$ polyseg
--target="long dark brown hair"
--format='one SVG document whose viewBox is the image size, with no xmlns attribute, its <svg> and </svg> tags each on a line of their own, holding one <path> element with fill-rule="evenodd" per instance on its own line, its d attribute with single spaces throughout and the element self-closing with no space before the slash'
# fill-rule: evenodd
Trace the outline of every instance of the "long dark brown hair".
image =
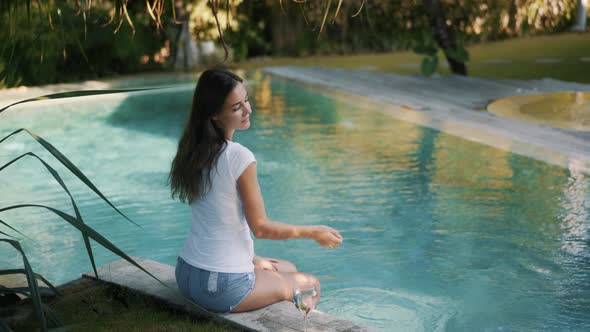
<svg viewBox="0 0 590 332">
<path fill-rule="evenodd" d="M 226 98 L 239 82 L 243 82 L 242 78 L 231 72 L 223 69 L 209 69 L 202 73 L 197 83 L 193 98 L 192 108 L 181 137 L 179 141 L 177 153 L 172 163 L 168 180 L 173 198 L 177 197 L 183 202 L 191 203 L 204 195 L 210 190 L 212 169 L 216 164 L 218 157 L 227 145 L 223 128 L 212 119 L 213 116 L 222 112 Z"/>
</svg>

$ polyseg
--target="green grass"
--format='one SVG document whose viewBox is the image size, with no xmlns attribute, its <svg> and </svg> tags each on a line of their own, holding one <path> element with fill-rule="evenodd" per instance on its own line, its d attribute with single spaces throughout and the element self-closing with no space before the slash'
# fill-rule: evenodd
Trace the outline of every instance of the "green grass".
<svg viewBox="0 0 590 332">
<path fill-rule="evenodd" d="M 580 62 L 580 57 L 590 57 L 590 33 L 564 33 L 544 36 L 528 37 L 519 38 L 503 41 L 480 44 L 468 47 L 470 58 L 468 65 L 469 76 L 514 79 L 531 79 L 552 78 L 566 81 L 590 83 L 590 62 Z M 358 69 L 364 67 L 373 67 L 377 71 L 390 72 L 406 74 L 420 74 L 420 68 L 403 67 L 404 64 L 420 64 L 422 57 L 410 51 L 389 53 L 337 56 L 319 56 L 292 58 L 277 58 L 267 61 L 249 61 L 236 64 L 238 68 L 251 69 L 267 66 L 292 65 L 307 66 L 317 66 L 346 69 Z M 562 58 L 560 63 L 535 63 L 538 58 Z M 448 76 L 449 70 L 439 65 L 447 62 L 442 60 L 439 64 L 438 73 Z M 512 60 L 510 64 L 499 64 L 485 63 L 491 60 Z"/>
<path fill-rule="evenodd" d="M 182 331 L 203 332 L 240 331 L 240 330 L 221 323 L 204 320 L 196 320 L 181 312 L 175 312 L 170 309 L 147 298 L 127 290 L 106 285 L 87 279 L 82 279 L 77 282 L 66 286 L 60 289 L 63 293 L 63 297 L 45 301 L 57 314 L 69 331 L 135 331 L 139 332 L 162 331 Z M 30 319 L 14 327 L 14 331 L 34 331 L 38 329 L 34 321 Z"/>
</svg>

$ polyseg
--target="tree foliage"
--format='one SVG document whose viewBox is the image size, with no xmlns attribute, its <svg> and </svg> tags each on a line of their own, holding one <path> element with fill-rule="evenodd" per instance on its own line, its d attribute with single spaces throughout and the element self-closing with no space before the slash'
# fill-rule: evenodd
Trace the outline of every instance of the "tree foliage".
<svg viewBox="0 0 590 332">
<path fill-rule="evenodd" d="M 109 21 L 110 6 L 94 6 L 83 15 L 75 7 L 65 1 L 56 1 L 57 8 L 51 11 L 40 3 L 33 3 L 29 11 L 24 7 L 16 7 L 11 10 L 0 13 L 0 28 L 3 32 L 0 36 L 1 51 L 0 64 L 3 70 L 0 78 L 6 86 L 23 85 L 37 85 L 76 80 L 93 79 L 112 75 L 152 70 L 161 67 L 153 58 L 141 59 L 146 55 L 152 55 L 160 52 L 166 36 L 158 32 L 154 25 L 150 23 L 146 13 L 138 11 L 134 16 L 135 34 L 129 25 L 122 25 L 117 33 L 113 33 L 117 26 L 113 25 L 105 26 Z"/>
<path fill-rule="evenodd" d="M 101 77 L 117 73 L 127 73 L 166 68 L 165 60 L 177 47 L 180 24 L 187 23 L 197 42 L 207 40 L 226 40 L 236 60 L 263 55 L 282 55 L 347 54 L 357 52 L 377 52 L 399 50 L 438 48 L 429 22 L 424 0 L 321 1 L 281 0 L 151 0 L 139 1 L 117 0 L 5 0 L 0 3 L 0 83 L 9 86 L 22 84 L 33 85 Z M 533 34 L 567 31 L 575 20 L 577 0 L 444 0 L 439 2 L 444 6 L 446 23 L 453 32 L 455 44 L 469 44 Z M 467 59 L 462 49 L 444 53 L 448 58 Z M 179 8 L 188 15 L 178 17 Z M 432 64 L 433 55 L 429 54 L 428 64 Z"/>
</svg>

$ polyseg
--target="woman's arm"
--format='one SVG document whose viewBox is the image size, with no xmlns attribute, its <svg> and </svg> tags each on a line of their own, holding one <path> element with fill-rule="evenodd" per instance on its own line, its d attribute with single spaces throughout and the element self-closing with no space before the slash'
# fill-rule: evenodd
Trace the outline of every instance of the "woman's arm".
<svg viewBox="0 0 590 332">
<path fill-rule="evenodd" d="M 238 178 L 238 189 L 240 194 L 245 215 L 250 228 L 256 237 L 275 240 L 282 240 L 294 238 L 310 238 L 315 240 L 321 245 L 325 247 L 336 247 L 342 242 L 342 238 L 336 229 L 321 225 L 307 226 L 299 226 L 273 221 L 268 219 L 265 212 L 264 203 L 259 187 L 256 170 L 256 163 L 252 163 Z"/>
</svg>

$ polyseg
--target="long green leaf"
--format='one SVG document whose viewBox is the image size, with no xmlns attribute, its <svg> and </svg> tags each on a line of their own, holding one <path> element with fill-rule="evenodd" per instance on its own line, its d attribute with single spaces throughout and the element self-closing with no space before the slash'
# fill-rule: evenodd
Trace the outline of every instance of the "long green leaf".
<svg viewBox="0 0 590 332">
<path fill-rule="evenodd" d="M 31 293 L 31 299 L 33 303 L 36 315 L 39 322 L 40 322 L 42 331 L 47 331 L 47 324 L 43 310 L 39 289 L 32 269 L 25 254 L 20 245 L 18 241 L 7 239 L 0 239 L 0 242 L 6 242 L 12 245 L 16 249 L 20 252 L 23 258 L 23 262 L 28 285 Z"/>
<path fill-rule="evenodd" d="M 49 324 L 48 325 L 52 326 L 51 331 L 54 331 L 53 327 L 58 327 L 63 326 L 63 324 L 57 315 L 53 311 L 50 307 L 41 302 L 41 306 L 44 311 L 46 315 L 47 320 Z M 10 288 L 0 285 L 0 293 L 17 293 L 22 295 L 28 298 L 32 298 L 30 292 L 27 292 L 28 288 L 19 287 L 15 288 Z M 39 287 L 40 290 L 45 290 L 49 288 Z"/>
<path fill-rule="evenodd" d="M 450 58 L 456 61 L 462 63 L 467 63 L 469 58 L 467 50 L 464 48 L 459 48 L 458 46 L 458 48 L 454 50 L 452 49 L 448 49 L 444 50 L 445 55 Z"/>
<path fill-rule="evenodd" d="M 24 128 L 22 128 L 15 131 L 4 138 L 0 140 L 0 144 L 7 139 L 12 136 L 21 132 L 21 131 L 25 131 L 38 142 L 59 161 L 100 197 L 116 211 L 122 216 L 129 221 L 137 226 L 141 228 L 142 227 L 134 222 L 113 205 L 78 168 L 56 148 L 48 142 L 43 139 L 43 138 Z"/>
<path fill-rule="evenodd" d="M 61 186 L 69 196 L 74 210 L 77 218 L 80 222 L 85 223 L 80 213 L 76 203 L 71 193 L 60 176 L 59 176 L 58 172 L 54 169 L 41 158 L 35 154 L 31 152 L 27 152 L 16 158 L 15 158 L 6 164 L 0 167 L 0 172 L 7 167 L 21 159 L 27 156 L 31 156 L 35 158 L 41 162 L 46 168 L 54 178 Z M 95 262 L 92 251 L 91 245 L 87 235 L 82 232 L 84 242 L 87 250 L 88 255 L 92 265 L 92 266 L 96 276 L 97 272 Z"/>
<path fill-rule="evenodd" d="M 41 275 L 36 273 L 34 273 L 34 275 L 37 279 L 42 281 L 43 283 L 47 285 L 49 289 L 50 289 L 57 295 L 61 295 L 61 294 L 57 288 L 55 287 Z M 0 275 L 23 274 L 26 274 L 26 271 L 23 269 L 9 269 L 7 270 L 0 270 Z"/>
<path fill-rule="evenodd" d="M 16 229 L 12 227 L 6 223 L 4 221 L 0 220 L 0 223 L 11 229 L 16 232 L 29 239 L 31 238 L 28 237 L 27 236 Z M 10 236 L 10 235 L 3 233 L 4 234 Z"/>
<path fill-rule="evenodd" d="M 7 294 L 21 294 L 27 297 L 29 297 L 29 288 L 27 287 L 5 287 L 0 289 L 0 295 Z M 41 297 L 46 296 L 50 294 L 54 294 L 49 288 L 40 286 L 37 288 L 39 289 L 39 293 Z"/>
<path fill-rule="evenodd" d="M 12 104 L 6 106 L 0 109 L 0 113 L 1 113 L 11 107 L 20 104 L 28 102 L 38 101 L 52 99 L 56 99 L 87 96 L 108 94 L 140 91 L 149 90 L 161 89 L 166 87 L 155 87 L 151 88 L 145 88 L 123 89 L 99 90 L 83 90 L 63 92 L 45 95 L 27 99 L 16 102 Z"/>
<path fill-rule="evenodd" d="M 14 239 L 18 239 L 17 238 L 4 232 L 0 231 L 0 234 L 10 237 Z"/>
<path fill-rule="evenodd" d="M 421 70 L 424 76 L 428 77 L 432 75 L 435 72 L 438 65 L 438 56 L 436 55 L 432 57 L 427 57 L 423 58 L 421 65 Z"/>
<path fill-rule="evenodd" d="M 88 234 L 88 236 L 105 248 L 109 250 L 146 273 L 166 287 L 170 287 L 164 283 L 137 263 L 134 260 L 104 237 L 86 224 L 82 223 L 72 216 L 64 212 L 57 209 L 42 205 L 34 204 L 20 204 L 2 208 L 0 208 L 0 212 L 27 207 L 37 207 L 44 208 L 53 212 L 68 222 L 79 230 Z"/>
</svg>

